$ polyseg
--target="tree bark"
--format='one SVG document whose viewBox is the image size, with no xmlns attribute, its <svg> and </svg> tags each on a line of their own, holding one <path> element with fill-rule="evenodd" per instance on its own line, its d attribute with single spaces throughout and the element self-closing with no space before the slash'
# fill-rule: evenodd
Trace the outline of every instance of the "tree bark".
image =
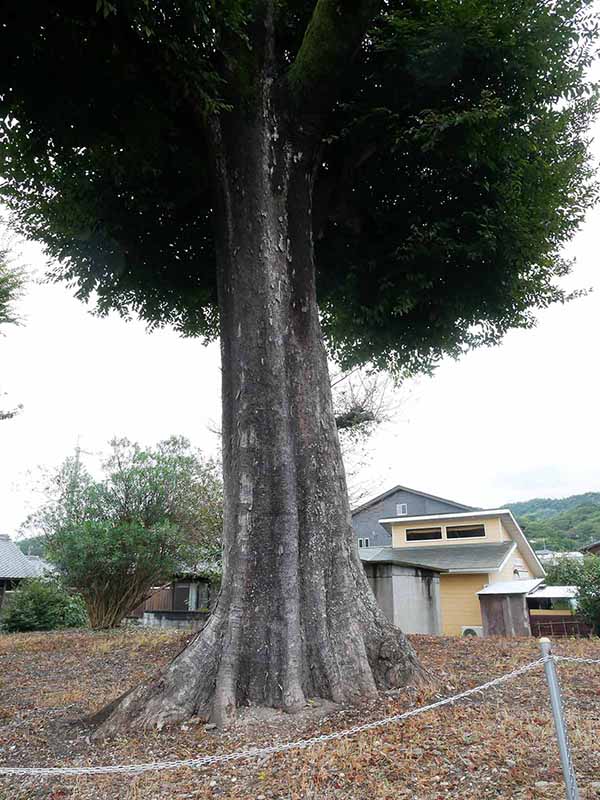
<svg viewBox="0 0 600 800">
<path fill-rule="evenodd" d="M 232 112 L 212 122 L 212 140 L 216 170 L 216 206 L 223 391 L 224 569 L 222 588 L 214 612 L 204 628 L 156 681 L 131 691 L 102 726 L 100 734 L 110 734 L 128 725 L 161 727 L 197 714 L 226 725 L 241 705 L 254 704 L 296 711 L 311 697 L 327 698 L 341 704 L 374 697 L 378 690 L 405 685 L 421 673 L 415 655 L 405 636 L 384 617 L 372 594 L 360 562 L 352 530 L 344 471 L 334 417 L 326 356 L 321 333 L 315 285 L 311 209 L 314 173 L 318 162 L 318 138 L 282 113 L 279 91 L 264 70 L 255 112 Z"/>
</svg>

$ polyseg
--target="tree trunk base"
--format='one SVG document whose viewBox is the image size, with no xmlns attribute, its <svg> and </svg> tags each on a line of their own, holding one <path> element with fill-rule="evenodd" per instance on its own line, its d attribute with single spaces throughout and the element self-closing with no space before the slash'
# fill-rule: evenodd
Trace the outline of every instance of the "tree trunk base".
<svg viewBox="0 0 600 800">
<path fill-rule="evenodd" d="M 301 712 L 310 700 L 328 701 L 340 706 L 356 705 L 376 698 L 383 691 L 421 684 L 427 680 L 427 676 L 419 664 L 413 649 L 402 632 L 378 614 L 370 634 L 358 648 L 369 655 L 363 671 L 332 685 L 328 696 L 311 694 L 303 689 L 286 697 L 285 692 L 276 697 L 265 696 L 260 703 L 239 697 L 230 690 L 228 679 L 223 680 L 220 668 L 223 641 L 227 634 L 226 620 L 216 613 L 194 640 L 173 661 L 164 673 L 121 696 L 95 716 L 92 721 L 98 725 L 94 738 L 104 738 L 119 734 L 129 729 L 162 729 L 197 716 L 224 729 L 236 723 L 238 709 L 243 706 L 261 706 L 282 710 L 291 714 Z M 358 647 L 354 640 L 351 649 Z"/>
</svg>

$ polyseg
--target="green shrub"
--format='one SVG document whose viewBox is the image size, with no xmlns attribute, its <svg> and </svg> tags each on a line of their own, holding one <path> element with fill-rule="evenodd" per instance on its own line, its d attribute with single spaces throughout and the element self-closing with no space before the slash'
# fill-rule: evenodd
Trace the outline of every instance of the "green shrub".
<svg viewBox="0 0 600 800">
<path fill-rule="evenodd" d="M 594 555 L 587 555 L 581 564 L 570 559 L 562 559 L 547 569 L 546 584 L 551 585 L 571 585 L 576 586 L 578 591 L 577 606 L 579 616 L 591 626 L 596 635 L 600 635 L 600 556 Z"/>
<path fill-rule="evenodd" d="M 88 620 L 84 602 L 79 595 L 71 595 L 57 580 L 39 579 L 32 579 L 23 582 L 13 594 L 10 604 L 2 618 L 2 626 L 5 631 L 12 632 L 38 631 L 87 626 Z"/>
</svg>

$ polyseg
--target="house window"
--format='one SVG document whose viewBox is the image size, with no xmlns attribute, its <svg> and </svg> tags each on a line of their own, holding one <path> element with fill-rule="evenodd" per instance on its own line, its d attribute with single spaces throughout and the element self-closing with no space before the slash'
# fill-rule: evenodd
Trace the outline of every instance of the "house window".
<svg viewBox="0 0 600 800">
<path fill-rule="evenodd" d="M 360 538 L 358 540 L 358 547 L 361 548 L 363 547 L 363 540 L 364 539 Z"/>
<path fill-rule="evenodd" d="M 485 536 L 485 525 L 463 525 L 461 526 L 446 526 L 446 538 L 450 539 L 477 538 Z"/>
<path fill-rule="evenodd" d="M 431 528 L 409 529 L 406 530 L 406 541 L 409 542 L 417 541 L 438 540 L 442 539 L 442 530 L 439 528 Z"/>
<path fill-rule="evenodd" d="M 365 538 L 364 541 L 365 542 L 364 546 L 368 548 L 370 546 L 369 542 L 369 538 Z"/>
<path fill-rule="evenodd" d="M 399 516 L 403 516 L 407 515 L 408 511 L 406 503 L 396 504 L 396 515 Z"/>
</svg>

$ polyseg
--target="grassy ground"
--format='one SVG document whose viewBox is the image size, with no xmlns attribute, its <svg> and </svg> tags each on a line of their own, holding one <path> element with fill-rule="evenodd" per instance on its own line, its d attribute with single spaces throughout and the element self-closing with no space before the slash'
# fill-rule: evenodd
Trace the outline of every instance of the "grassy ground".
<svg viewBox="0 0 600 800">
<path fill-rule="evenodd" d="M 47 780 L 0 777 L 0 800 L 67 800 L 194 798 L 201 800 L 252 798 L 259 800 L 346 800 L 351 797 L 377 800 L 459 798 L 516 800 L 528 798 L 565 798 L 543 675 L 541 668 L 474 699 L 348 739 L 268 758 L 200 770 L 185 770 L 139 776 L 97 776 Z M 160 733 L 139 732 L 101 744 L 89 738 L 93 730 L 83 720 L 113 698 L 166 663 L 184 643 L 182 635 L 139 630 L 94 634 L 87 632 L 0 636 L 0 763 L 21 766 L 113 764 L 190 757 L 329 732 L 420 705 L 486 681 L 539 656 L 535 640 L 485 640 L 416 636 L 412 640 L 424 665 L 437 677 L 435 685 L 402 693 L 359 708 L 341 710 L 317 706 L 299 718 L 282 715 L 264 719 L 251 713 L 243 724 L 224 734 L 205 729 L 200 721 Z M 582 798 L 600 798 L 600 699 L 600 666 L 560 666 L 560 670 Z M 566 640 L 556 642 L 556 653 L 600 658 L 600 640 Z"/>
</svg>

